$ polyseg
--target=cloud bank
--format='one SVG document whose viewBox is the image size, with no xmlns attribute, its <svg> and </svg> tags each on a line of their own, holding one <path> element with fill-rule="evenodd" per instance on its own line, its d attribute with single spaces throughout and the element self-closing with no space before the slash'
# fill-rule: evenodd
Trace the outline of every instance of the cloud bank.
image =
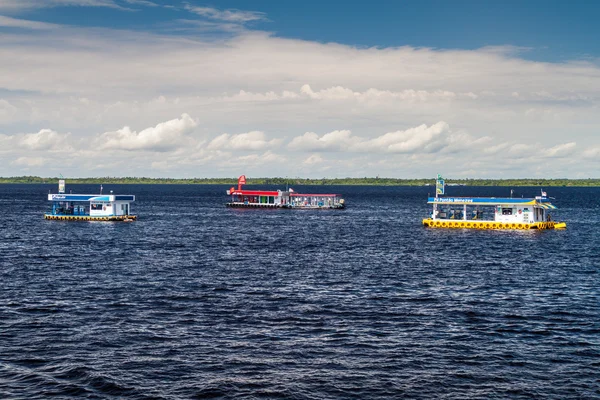
<svg viewBox="0 0 600 400">
<path fill-rule="evenodd" d="M 282 38 L 263 32 L 240 30 L 226 37 L 197 34 L 174 35 L 102 28 L 86 29 L 11 17 L 0 17 L 0 25 L 10 30 L 0 40 L 0 101 L 0 153 L 5 161 L 0 167 L 0 175 L 51 174 L 57 161 L 72 165 L 78 175 L 112 174 L 172 176 L 231 176 L 239 174 L 305 176 L 373 176 L 422 177 L 439 173 L 459 177 L 502 177 L 517 176 L 594 177 L 600 152 L 600 65 L 592 59 L 551 63 L 525 60 L 512 46 L 467 50 L 442 50 L 410 47 L 366 48 Z M 241 25 L 267 18 L 262 13 L 189 6 L 187 12 L 209 21 Z M 0 10 L 33 7 L 34 2 L 0 1 Z M 89 6 L 133 5 L 140 2 L 89 1 Z M 46 4 L 58 6 L 58 0 Z"/>
</svg>

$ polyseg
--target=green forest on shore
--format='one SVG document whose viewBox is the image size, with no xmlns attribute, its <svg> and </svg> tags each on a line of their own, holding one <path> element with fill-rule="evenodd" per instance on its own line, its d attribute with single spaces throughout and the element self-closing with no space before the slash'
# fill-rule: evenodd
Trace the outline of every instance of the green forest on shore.
<svg viewBox="0 0 600 400">
<path fill-rule="evenodd" d="M 294 178 L 247 178 L 247 185 L 361 185 L 384 186 L 415 186 L 434 185 L 435 178 L 412 179 L 394 178 L 326 178 L 316 179 Z M 445 179 L 446 185 L 485 186 L 539 186 L 543 187 L 572 186 L 587 187 L 600 186 L 600 179 L 593 178 L 583 179 L 568 179 L 516 178 L 514 179 Z M 70 184 L 214 184 L 233 185 L 237 184 L 237 178 L 188 178 L 184 179 L 168 178 L 122 177 L 100 177 L 96 178 L 79 178 L 65 179 Z M 22 176 L 18 177 L 0 177 L 0 183 L 57 183 L 59 178 L 55 177 L 46 178 L 35 176 Z"/>
</svg>

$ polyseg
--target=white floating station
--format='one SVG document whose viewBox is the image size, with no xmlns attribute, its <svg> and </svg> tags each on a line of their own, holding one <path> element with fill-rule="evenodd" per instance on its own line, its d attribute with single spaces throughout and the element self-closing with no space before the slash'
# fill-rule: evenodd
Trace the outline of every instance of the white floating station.
<svg viewBox="0 0 600 400">
<path fill-rule="evenodd" d="M 131 203 L 136 200 L 134 195 L 98 194 L 79 194 L 65 193 L 65 184 L 64 180 L 60 180 L 58 194 L 48 193 L 48 201 L 52 201 L 52 212 L 44 215 L 44 218 L 49 220 L 86 221 L 123 221 L 128 222 L 136 220 L 137 216 L 131 214 Z"/>
<path fill-rule="evenodd" d="M 533 198 L 457 197 L 451 197 L 445 196 L 444 179 L 438 175 L 436 186 L 436 197 L 428 197 L 428 203 L 432 205 L 432 212 L 430 218 L 425 218 L 422 222 L 425 227 L 440 228 L 455 228 L 521 230 L 535 229 L 539 230 L 552 229 L 566 229 L 566 222 L 555 222 L 550 215 L 550 211 L 557 209 L 550 201 L 545 192 L 541 191 L 541 195 Z"/>
</svg>

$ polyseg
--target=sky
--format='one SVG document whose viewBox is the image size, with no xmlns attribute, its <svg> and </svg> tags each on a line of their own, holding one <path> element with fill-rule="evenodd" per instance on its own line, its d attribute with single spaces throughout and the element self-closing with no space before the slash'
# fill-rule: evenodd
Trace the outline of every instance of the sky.
<svg viewBox="0 0 600 400">
<path fill-rule="evenodd" d="M 290 2 L 271 0 L 205 2 L 197 0 L 0 0 L 0 176 L 28 175 L 77 177 L 128 176 L 189 178 L 194 177 L 367 177 L 423 178 L 440 174 L 452 178 L 598 178 L 600 173 L 600 3 L 585 1 L 378 1 L 316 1 Z"/>
</svg>

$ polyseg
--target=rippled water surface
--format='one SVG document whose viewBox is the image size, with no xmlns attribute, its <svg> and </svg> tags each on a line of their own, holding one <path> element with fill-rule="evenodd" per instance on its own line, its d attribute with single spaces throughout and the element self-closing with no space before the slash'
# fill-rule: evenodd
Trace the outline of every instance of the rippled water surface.
<svg viewBox="0 0 600 400">
<path fill-rule="evenodd" d="M 423 228 L 419 221 L 429 213 L 426 199 L 431 187 L 293 187 L 298 190 L 342 192 L 349 208 L 342 211 L 241 210 L 224 208 L 226 186 L 104 185 L 105 190 L 138 195 L 132 210 L 140 216 L 136 223 L 43 221 L 42 215 L 49 208 L 45 196 L 54 185 L 0 185 L 0 398 L 86 397 L 91 398 L 247 398 L 342 399 L 409 398 L 587 398 L 600 397 L 600 189 L 558 188 L 548 190 L 560 208 L 554 218 L 569 222 L 567 231 L 517 231 L 435 230 Z M 505 196 L 510 188 L 467 188 L 449 188 L 453 195 Z M 97 186 L 67 185 L 75 193 L 97 192 Z M 516 188 L 515 195 L 535 196 L 540 189 Z"/>
</svg>

